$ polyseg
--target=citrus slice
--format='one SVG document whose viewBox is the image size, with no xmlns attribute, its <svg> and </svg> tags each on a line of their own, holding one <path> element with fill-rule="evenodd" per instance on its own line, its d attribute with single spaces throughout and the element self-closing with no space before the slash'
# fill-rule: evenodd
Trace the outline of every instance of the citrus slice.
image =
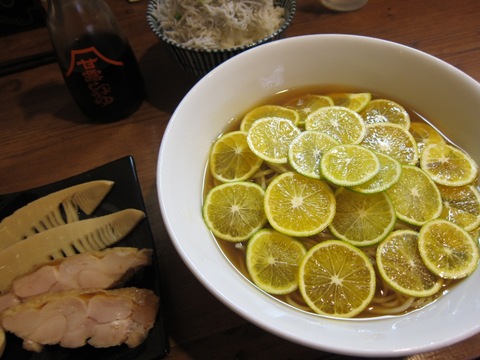
<svg viewBox="0 0 480 360">
<path fill-rule="evenodd" d="M 287 119 L 298 125 L 300 118 L 299 112 L 294 109 L 278 105 L 263 105 L 254 108 L 244 115 L 241 121 L 240 126 L 240 130 L 246 132 L 250 129 L 253 122 L 262 118 L 275 117 Z"/>
<path fill-rule="evenodd" d="M 272 227 L 278 231 L 291 236 L 308 236 L 316 234 L 325 229 L 331 221 L 335 213 L 335 198 L 333 192 L 327 183 L 320 180 L 308 178 L 294 172 L 288 172 L 278 176 L 268 185 L 265 195 L 265 212 L 268 220 Z"/>
<path fill-rule="evenodd" d="M 299 275 L 299 289 L 305 301 L 316 313 L 324 315 L 345 318 L 352 317 L 362 312 L 371 301 L 375 292 L 375 272 L 371 262 L 362 251 L 350 244 L 340 240 L 327 240 L 316 245 L 308 250 L 300 266 Z"/>
<path fill-rule="evenodd" d="M 330 106 L 326 107 L 323 107 L 308 115 L 305 121 L 305 130 L 314 130 L 326 133 L 341 143 L 346 144 L 357 144 L 361 142 L 365 135 L 366 129 L 363 118 L 356 112 L 348 108 L 337 106 Z"/>
<path fill-rule="evenodd" d="M 299 125 L 304 124 L 307 116 L 311 113 L 322 107 L 334 105 L 333 101 L 329 96 L 310 94 L 305 94 L 297 97 L 285 103 L 284 106 L 295 109 L 299 114 L 300 118 Z"/>
<path fill-rule="evenodd" d="M 468 185 L 456 187 L 437 185 L 439 189 L 443 203 L 443 209 L 440 218 L 450 221 L 458 225 L 467 231 L 471 231 L 480 225 L 480 191 L 473 185 Z"/>
<path fill-rule="evenodd" d="M 420 226 L 440 216 L 442 209 L 442 201 L 440 193 L 436 185 L 424 171 L 417 167 L 408 165 L 403 165 L 401 175 L 398 181 L 388 189 L 386 190 L 394 205 L 396 212 L 398 218 L 410 224 Z"/>
<path fill-rule="evenodd" d="M 248 271 L 254 283 L 261 289 L 268 293 L 280 295 L 289 293 L 297 289 L 298 285 L 298 271 L 301 261 L 306 253 L 306 250 L 300 242 L 289 236 L 278 232 L 272 229 L 262 229 L 252 236 L 248 243 L 246 253 L 246 262 Z"/>
<path fill-rule="evenodd" d="M 366 125 L 366 134 L 361 144 L 362 145 L 375 151 L 383 153 L 390 156 L 403 164 L 409 165 L 413 165 L 417 164 L 419 157 L 416 142 L 410 132 L 400 125 L 391 123 L 375 123 Z"/>
<path fill-rule="evenodd" d="M 390 100 L 384 99 L 376 99 L 369 102 L 361 113 L 364 119 L 366 124 L 379 123 L 387 122 L 388 123 L 394 123 L 400 125 L 408 130 L 410 126 L 410 117 L 408 113 L 402 106 L 395 102 Z"/>
<path fill-rule="evenodd" d="M 441 288 L 443 283 L 442 279 L 433 274 L 425 265 L 420 255 L 417 244 L 418 240 L 418 232 L 411 230 L 396 230 L 390 234 L 387 238 L 378 245 L 376 255 L 376 261 L 380 275 L 393 289 L 402 293 L 408 296 L 419 297 L 428 297 L 438 292 Z"/>
<path fill-rule="evenodd" d="M 247 142 L 247 133 L 240 131 L 235 131 L 224 134 L 216 140 L 211 150 L 209 164 L 212 175 L 215 179 L 226 182 L 246 180 L 252 176 L 260 167 L 263 161 L 254 153 L 250 149 Z"/>
<path fill-rule="evenodd" d="M 374 152 L 366 148 L 359 145 L 343 144 L 331 148 L 321 157 L 320 166 L 322 176 L 329 181 L 334 184 L 342 186 L 353 186 L 361 184 L 373 178 L 380 170 L 380 161 Z"/>
<path fill-rule="evenodd" d="M 254 122 L 247 134 L 247 142 L 251 150 L 258 156 L 264 160 L 273 163 L 288 163 L 288 149 L 294 138 L 300 134 L 300 129 L 294 125 L 292 121 L 286 119 L 274 117 L 260 119 Z"/>
<path fill-rule="evenodd" d="M 363 110 L 371 100 L 371 93 L 332 93 L 327 95 L 333 99 L 334 105 L 339 106 L 346 107 L 354 111 L 359 112 Z"/>
<path fill-rule="evenodd" d="M 411 122 L 409 130 L 412 135 L 416 141 L 419 154 L 422 154 L 425 146 L 429 144 L 441 143 L 445 143 L 443 136 L 434 128 L 430 125 L 426 123 L 420 122 Z"/>
<path fill-rule="evenodd" d="M 319 179 L 320 177 L 320 159 L 326 151 L 334 146 L 339 145 L 339 142 L 328 135 L 317 131 L 308 131 L 308 130 L 301 133 L 294 139 L 290 145 L 288 155 L 289 162 L 293 168 L 301 174 L 308 177 Z"/>
<path fill-rule="evenodd" d="M 431 144 L 425 147 L 420 162 L 420 166 L 436 183 L 448 186 L 462 186 L 473 182 L 478 175 L 478 167 L 474 160 L 465 152 L 451 145 L 450 144 Z"/>
<path fill-rule="evenodd" d="M 376 244 L 385 238 L 392 230 L 396 221 L 396 214 L 392 203 L 388 196 L 384 192 L 375 194 L 365 194 L 357 193 L 342 187 L 335 192 L 336 202 L 336 213 L 332 221 L 329 226 L 330 231 L 339 239 L 346 241 L 356 246 L 368 246 Z"/>
<path fill-rule="evenodd" d="M 266 222 L 266 218 L 263 205 L 265 191 L 258 185 L 251 182 L 235 182 L 222 184 L 212 188 L 208 193 L 205 199 L 203 207 L 203 215 L 205 223 L 215 236 L 228 241 L 237 242 L 243 241 L 251 237 L 254 233 L 262 228 Z"/>
<path fill-rule="evenodd" d="M 401 173 L 401 165 L 398 161 L 387 155 L 380 153 L 376 153 L 378 159 L 380 163 L 380 169 L 378 173 L 371 179 L 364 183 L 356 186 L 351 187 L 351 190 L 358 192 L 367 194 L 371 194 L 381 192 L 386 190 L 396 183 L 400 177 Z"/>
<path fill-rule="evenodd" d="M 438 219 L 428 223 L 421 228 L 419 233 L 418 244 L 420 254 L 426 266 L 435 274 L 443 278 L 450 279 L 458 279 L 463 278 L 471 274 L 477 267 L 479 259 L 479 250 L 477 245 L 466 231 L 453 223 L 442 219 Z"/>
<path fill-rule="evenodd" d="M 478 227 L 468 232 L 472 239 L 478 243 L 480 243 L 480 227 Z"/>
</svg>

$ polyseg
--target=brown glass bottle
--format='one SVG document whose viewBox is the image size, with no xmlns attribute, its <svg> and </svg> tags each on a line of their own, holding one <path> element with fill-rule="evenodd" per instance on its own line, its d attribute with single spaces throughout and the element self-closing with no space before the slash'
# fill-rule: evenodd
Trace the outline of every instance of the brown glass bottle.
<svg viewBox="0 0 480 360">
<path fill-rule="evenodd" d="M 53 46 L 56 52 L 60 67 L 67 86 L 81 111 L 92 120 L 109 122 L 127 117 L 137 110 L 145 98 L 144 84 L 138 64 L 134 54 L 107 4 L 102 0 L 48 0 L 47 22 Z"/>
</svg>

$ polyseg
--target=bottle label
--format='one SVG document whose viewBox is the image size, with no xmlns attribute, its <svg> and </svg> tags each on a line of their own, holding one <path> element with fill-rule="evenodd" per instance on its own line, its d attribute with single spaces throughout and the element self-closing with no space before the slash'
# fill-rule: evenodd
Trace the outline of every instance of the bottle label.
<svg viewBox="0 0 480 360">
<path fill-rule="evenodd" d="M 112 95 L 112 90 L 110 84 L 104 79 L 103 70 L 107 65 L 119 66 L 123 66 L 124 62 L 113 60 L 105 56 L 93 46 L 83 49 L 71 50 L 70 62 L 69 67 L 65 75 L 67 78 L 72 75 L 72 73 L 77 72 L 81 74 L 86 84 L 95 103 L 100 106 L 106 106 L 114 102 L 114 98 Z"/>
</svg>

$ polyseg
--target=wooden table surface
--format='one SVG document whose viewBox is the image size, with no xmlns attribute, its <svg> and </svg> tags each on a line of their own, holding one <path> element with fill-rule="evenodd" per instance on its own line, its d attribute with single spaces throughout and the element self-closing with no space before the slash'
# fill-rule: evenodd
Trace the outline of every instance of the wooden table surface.
<svg viewBox="0 0 480 360">
<path fill-rule="evenodd" d="M 303 347 L 270 334 L 244 320 L 211 295 L 189 271 L 175 251 L 168 237 L 161 219 L 155 182 L 157 156 L 163 133 L 176 106 L 197 80 L 186 74 L 171 60 L 160 42 L 148 28 L 145 18 L 147 0 L 130 3 L 126 0 L 107 0 L 123 28 L 137 56 L 147 87 L 147 98 L 138 111 L 125 120 L 108 124 L 91 123 L 79 112 L 65 86 L 57 64 L 49 62 L 50 42 L 45 28 L 0 38 L 0 69 L 9 70 L 1 72 L 0 83 L 0 194 L 18 191 L 60 180 L 127 155 L 134 156 L 140 183 L 158 252 L 170 338 L 170 359 L 342 359 L 346 357 Z M 297 0 L 297 12 L 287 36 L 327 33 L 360 34 L 394 41 L 426 52 L 452 64 L 480 81 L 480 0 L 371 0 L 361 10 L 345 13 L 336 13 L 322 8 L 317 0 Z M 480 357 L 480 334 L 457 344 L 431 353 L 411 355 L 405 359 L 470 359 Z M 30 69 L 22 70 L 14 61 L 47 52 L 45 60 L 33 62 Z"/>
</svg>

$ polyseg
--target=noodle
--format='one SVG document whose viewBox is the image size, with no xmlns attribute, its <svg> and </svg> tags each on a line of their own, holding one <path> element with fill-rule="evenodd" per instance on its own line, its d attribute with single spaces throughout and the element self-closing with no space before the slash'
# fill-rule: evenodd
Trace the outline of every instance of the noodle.
<svg viewBox="0 0 480 360">
<path fill-rule="evenodd" d="M 385 307 L 381 308 L 375 308 L 375 307 L 369 310 L 371 312 L 375 314 L 384 315 L 390 315 L 397 314 L 405 312 L 409 310 L 415 299 L 416 298 L 410 297 L 408 298 L 407 298 L 397 306 L 393 307 L 382 305 Z"/>
<path fill-rule="evenodd" d="M 216 0 L 157 0 L 158 5 L 154 14 L 158 21 L 165 35 L 172 40 L 183 45 L 195 48 L 214 49 L 225 49 L 252 44 L 272 34 L 279 29 L 284 20 L 284 9 L 280 7 L 275 7 L 272 0 L 248 0 L 238 1 Z"/>
</svg>

